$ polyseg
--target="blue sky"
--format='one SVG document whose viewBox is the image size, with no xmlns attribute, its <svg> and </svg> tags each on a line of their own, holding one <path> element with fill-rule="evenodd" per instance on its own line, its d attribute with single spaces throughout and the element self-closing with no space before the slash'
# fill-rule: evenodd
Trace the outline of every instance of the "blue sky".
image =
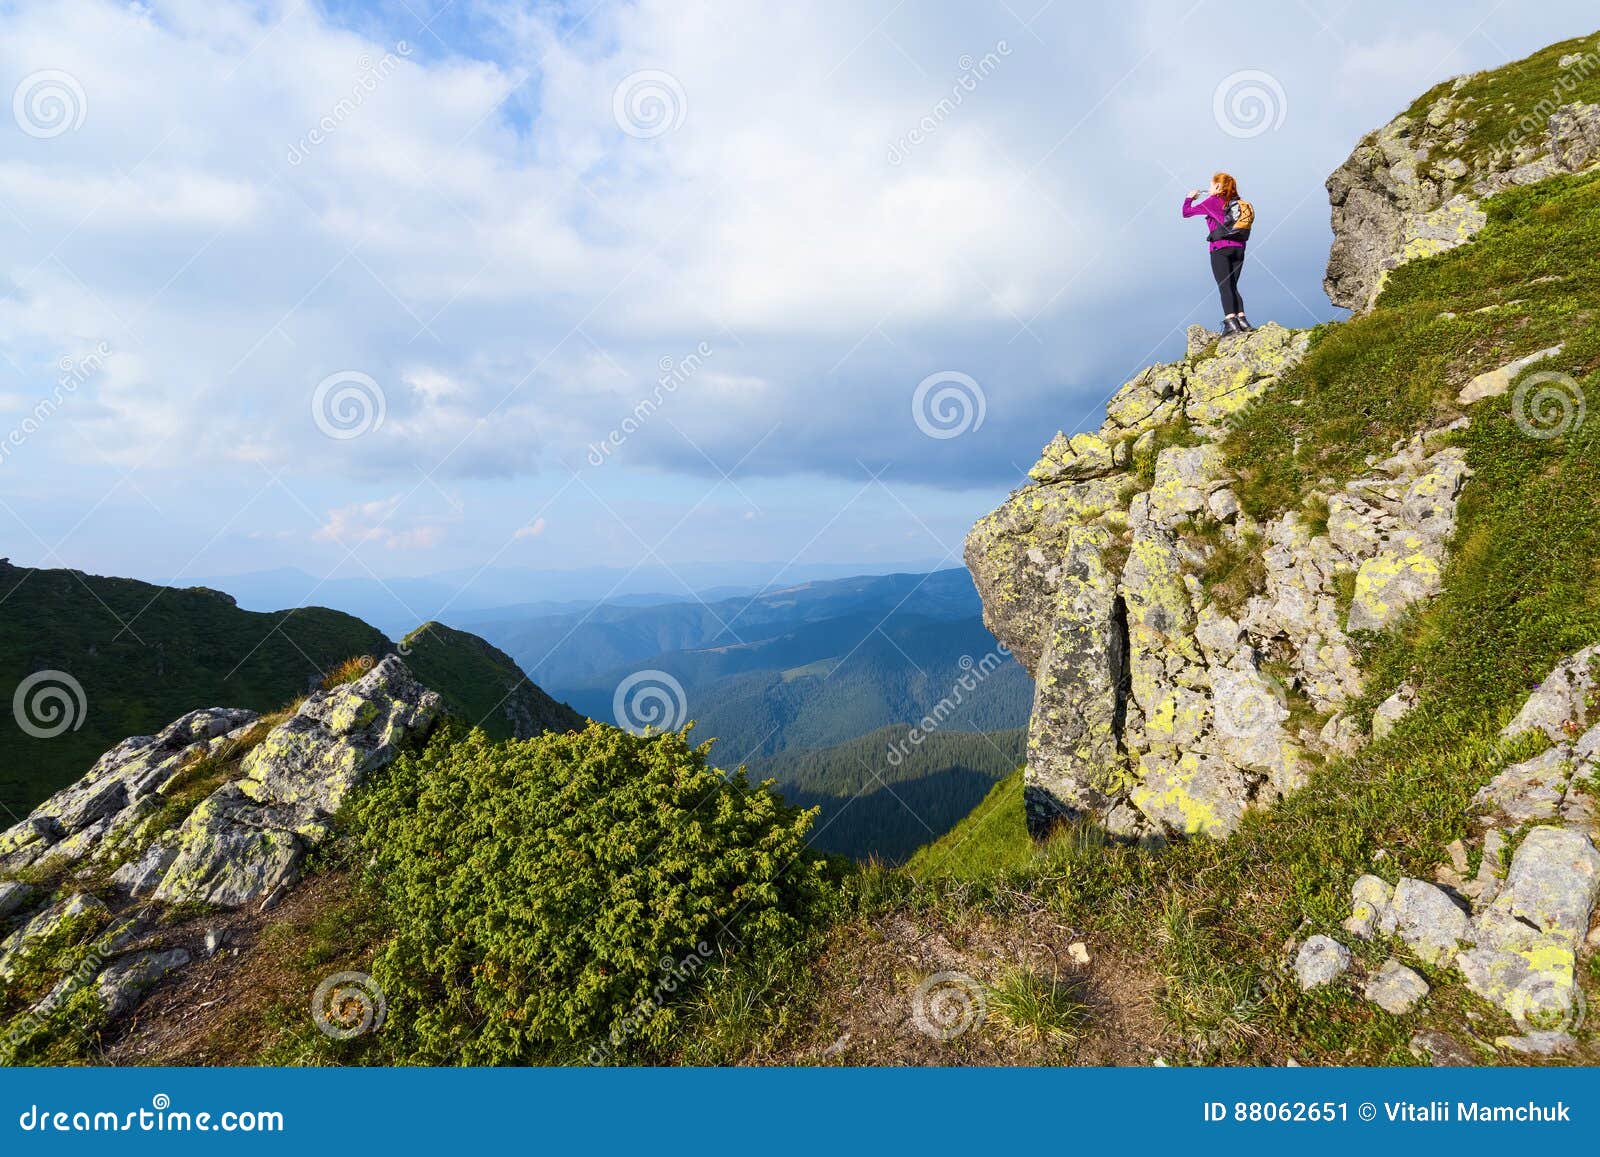
<svg viewBox="0 0 1600 1157">
<path fill-rule="evenodd" d="M 1253 320 L 1305 325 L 1336 316 L 1319 287 L 1329 237 L 1323 180 L 1359 139 L 1440 78 L 1497 64 L 1595 27 L 1588 4 L 1294 2 L 1244 16 L 1236 3 L 1143 3 L 1104 8 L 1029 0 L 540 4 L 431 0 L 331 4 L 70 1 L 1 5 L 0 76 L 14 100 L 0 137 L 0 454 L 0 551 L 17 562 L 176 581 L 282 566 L 344 577 L 413 575 L 483 565 L 547 568 L 757 560 L 863 565 L 958 559 L 965 528 L 1013 487 L 1055 430 L 1097 426 L 1104 398 L 1148 361 L 1178 354 L 1185 325 L 1217 318 L 1199 227 L 1178 217 L 1179 198 L 1218 167 L 1234 171 L 1260 217 L 1244 289 Z M 919 384 L 932 376 L 981 405 L 955 437 L 912 411 Z"/>
</svg>

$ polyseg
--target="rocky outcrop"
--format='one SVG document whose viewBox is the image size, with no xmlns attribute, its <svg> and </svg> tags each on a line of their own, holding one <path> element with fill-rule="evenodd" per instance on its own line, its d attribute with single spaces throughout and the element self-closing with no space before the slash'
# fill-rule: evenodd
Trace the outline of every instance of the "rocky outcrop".
<svg viewBox="0 0 1600 1157">
<path fill-rule="evenodd" d="M 1559 82 L 1521 128 L 1485 146 L 1474 131 L 1484 101 L 1496 99 L 1489 91 L 1479 93 L 1476 76 L 1465 76 L 1442 88 L 1427 106 L 1408 111 L 1362 139 L 1348 159 L 1328 178 L 1334 236 L 1324 288 L 1334 304 L 1359 311 L 1371 307 L 1391 270 L 1411 260 L 1444 252 L 1470 241 L 1488 222 L 1481 199 L 1514 186 L 1531 184 L 1560 173 L 1582 171 L 1600 162 L 1600 105 L 1572 103 Z M 1584 54 L 1571 54 L 1577 66 L 1583 65 Z"/>
<path fill-rule="evenodd" d="M 1438 867 L 1435 883 L 1402 878 L 1392 890 L 1378 877 L 1364 876 L 1353 887 L 1353 912 L 1344 927 L 1356 937 L 1397 936 L 1420 958 L 1439 967 L 1453 967 L 1472 991 L 1502 1008 L 1527 1036 L 1498 1042 L 1504 1047 L 1541 1053 L 1560 1046 L 1580 1016 L 1578 969 L 1600 941 L 1600 929 L 1593 928 L 1600 891 L 1600 825 L 1594 805 L 1600 784 L 1600 714 L 1589 697 L 1600 666 L 1600 647 L 1591 647 L 1559 664 L 1504 731 L 1508 741 L 1541 734 L 1554 743 L 1547 751 L 1503 769 L 1476 796 L 1478 835 L 1452 847 L 1452 863 Z M 1395 990 L 1390 984 L 1371 997 L 1387 1008 Z M 1480 858 L 1477 873 L 1467 873 L 1474 850 Z"/>
<path fill-rule="evenodd" d="M 1100 431 L 1053 439 L 1025 486 L 973 528 L 965 556 L 984 602 L 986 623 L 1035 676 L 1035 697 L 1029 732 L 1026 799 L 1035 831 L 1063 816 L 1093 814 L 1117 835 L 1227 834 L 1250 807 L 1270 803 L 1302 783 L 1309 763 L 1322 752 L 1347 749 L 1361 739 L 1336 712 L 1363 689 L 1350 634 L 1385 628 L 1439 588 L 1459 494 L 1469 475 L 1461 450 L 1447 444 L 1451 426 L 1412 437 L 1328 496 L 1325 531 L 1293 511 L 1259 524 L 1241 509 L 1219 439 L 1230 417 L 1265 391 L 1303 354 L 1306 336 L 1271 325 L 1248 335 L 1217 340 L 1198 333 L 1184 362 L 1150 367 L 1115 393 Z M 1224 548 L 1260 557 L 1262 581 L 1239 605 L 1223 606 L 1208 586 L 1210 562 Z M 1309 735 L 1290 727 L 1292 697 L 1333 719 Z M 1411 704 L 1399 691 L 1382 724 L 1389 727 Z"/>
<path fill-rule="evenodd" d="M 400 658 L 390 655 L 353 682 L 313 693 L 273 727 L 245 710 L 210 708 L 188 713 L 155 735 L 127 739 L 102 756 L 82 779 L 49 799 L 0 837 L 0 918 L 13 925 L 0 943 L 0 978 L 62 974 L 5 1038 L 11 1046 L 76 992 L 93 988 L 105 1017 L 124 1015 L 162 976 L 189 963 L 191 952 L 169 938 L 176 923 L 162 914 L 208 908 L 270 907 L 297 882 L 307 855 L 328 837 L 330 820 L 363 779 L 428 731 L 442 710 L 439 696 L 416 681 Z"/>
</svg>

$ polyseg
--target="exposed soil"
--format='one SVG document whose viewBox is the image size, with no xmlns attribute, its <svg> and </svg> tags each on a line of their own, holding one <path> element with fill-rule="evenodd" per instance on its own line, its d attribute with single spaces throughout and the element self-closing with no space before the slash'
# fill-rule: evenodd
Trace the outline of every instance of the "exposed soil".
<svg viewBox="0 0 1600 1157">
<path fill-rule="evenodd" d="M 815 1026 L 805 1039 L 756 1063 L 780 1065 L 1151 1065 L 1159 1057 L 1177 1055 L 1182 1046 L 1168 1034 L 1155 1001 L 1161 981 L 1141 965 L 1088 938 L 1042 909 L 1006 914 L 896 911 L 870 921 L 856 921 L 833 931 L 829 946 L 815 963 L 822 992 L 816 1008 Z M 1060 984 L 1086 1007 L 1068 1037 L 1051 1039 L 1012 1024 L 989 989 L 1017 970 Z M 944 1017 L 930 1011 L 930 995 L 918 1000 L 918 987 L 940 973 L 956 974 L 936 986 L 947 1001 Z M 1088 964 L 1073 959 L 1074 943 L 1088 950 Z"/>
</svg>

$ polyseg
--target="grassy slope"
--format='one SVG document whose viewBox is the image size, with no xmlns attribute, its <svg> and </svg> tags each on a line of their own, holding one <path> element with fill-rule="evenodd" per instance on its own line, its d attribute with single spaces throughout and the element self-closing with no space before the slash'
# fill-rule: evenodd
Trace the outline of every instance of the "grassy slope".
<svg viewBox="0 0 1600 1157">
<path fill-rule="evenodd" d="M 216 592 L 167 588 L 130 580 L 85 575 L 67 570 L 37 570 L 0 565 L 0 685 L 7 699 L 0 713 L 0 827 L 85 772 L 99 755 L 124 737 L 148 733 L 199 706 L 235 706 L 270 711 L 304 693 L 326 671 L 348 657 L 390 649 L 385 636 L 357 618 L 319 607 L 272 613 L 244 612 Z M 19 728 L 9 700 L 13 690 L 28 675 L 47 668 L 67 672 L 81 684 L 87 703 L 81 727 L 48 739 L 32 738 Z"/>
<path fill-rule="evenodd" d="M 1368 870 L 1428 877 L 1450 841 L 1468 834 L 1469 799 L 1477 788 L 1514 755 L 1494 743 L 1497 730 L 1556 661 L 1600 636 L 1600 449 L 1600 336 L 1592 314 L 1600 300 L 1600 175 L 1550 182 L 1498 198 L 1491 205 L 1492 225 L 1473 246 L 1396 271 L 1375 311 L 1321 332 L 1307 358 L 1239 422 L 1226 450 L 1249 481 L 1242 497 L 1257 516 L 1300 505 L 1328 480 L 1347 476 L 1403 435 L 1455 416 L 1454 395 L 1472 375 L 1564 339 L 1567 352 L 1548 366 L 1574 375 L 1590 419 L 1557 437 L 1530 438 L 1512 417 L 1514 394 L 1475 405 L 1470 429 L 1457 436 L 1475 473 L 1463 499 L 1457 543 L 1442 595 L 1395 632 L 1367 642 L 1368 707 L 1408 677 L 1422 689 L 1422 705 L 1388 739 L 1318 773 L 1308 787 L 1270 812 L 1252 815 L 1230 841 L 1181 844 L 1161 853 L 1105 845 L 1087 830 L 1063 835 L 1037 851 L 1018 844 L 1021 818 L 1016 782 L 1007 780 L 970 820 L 912 860 L 907 870 L 926 892 L 983 899 L 994 881 L 1044 897 L 1060 915 L 1147 951 L 1167 978 L 1162 1011 L 1208 1061 L 1410 1062 L 1407 1041 L 1424 1024 L 1487 1039 L 1511 1026 L 1447 974 L 1419 966 L 1436 988 L 1420 1014 L 1392 1019 L 1343 989 L 1301 995 L 1285 974 L 1283 946 L 1291 937 L 1339 930 L 1354 877 Z M 1592 966 L 1584 981 L 1593 999 L 1600 977 Z"/>
<path fill-rule="evenodd" d="M 1471 121 L 1471 130 L 1458 142 L 1449 142 L 1428 161 L 1435 169 L 1450 159 L 1461 158 L 1472 172 L 1488 171 L 1494 159 L 1515 151 L 1517 136 L 1526 144 L 1541 139 L 1546 116 L 1557 105 L 1600 102 L 1600 70 L 1592 57 L 1600 51 L 1600 37 L 1591 35 L 1552 45 L 1520 61 L 1472 76 L 1455 95 L 1456 114 Z M 1406 113 L 1416 121 L 1426 117 L 1431 106 L 1450 92 L 1455 82 L 1446 80 L 1418 98 Z M 1591 55 L 1585 66 L 1559 67 L 1563 57 Z"/>
<path fill-rule="evenodd" d="M 508 705 L 518 708 L 538 729 L 561 731 L 580 729 L 586 724 L 582 716 L 537 688 L 509 656 L 477 636 L 430 621 L 406 636 L 401 645 L 406 662 L 420 682 L 439 691 L 449 711 L 496 739 L 513 739 L 513 727 L 505 712 Z"/>
</svg>

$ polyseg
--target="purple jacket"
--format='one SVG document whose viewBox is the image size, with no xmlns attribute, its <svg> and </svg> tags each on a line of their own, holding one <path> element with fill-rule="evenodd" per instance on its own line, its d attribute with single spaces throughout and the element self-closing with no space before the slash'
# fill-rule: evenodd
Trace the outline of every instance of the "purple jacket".
<svg viewBox="0 0 1600 1157">
<path fill-rule="evenodd" d="M 1225 223 L 1227 206 L 1220 196 L 1213 194 L 1201 200 L 1192 202 L 1186 196 L 1181 210 L 1184 217 L 1203 216 L 1208 220 L 1208 231 Z M 1241 242 L 1228 240 L 1209 241 L 1209 250 L 1214 251 L 1225 248 L 1245 248 Z"/>
</svg>

